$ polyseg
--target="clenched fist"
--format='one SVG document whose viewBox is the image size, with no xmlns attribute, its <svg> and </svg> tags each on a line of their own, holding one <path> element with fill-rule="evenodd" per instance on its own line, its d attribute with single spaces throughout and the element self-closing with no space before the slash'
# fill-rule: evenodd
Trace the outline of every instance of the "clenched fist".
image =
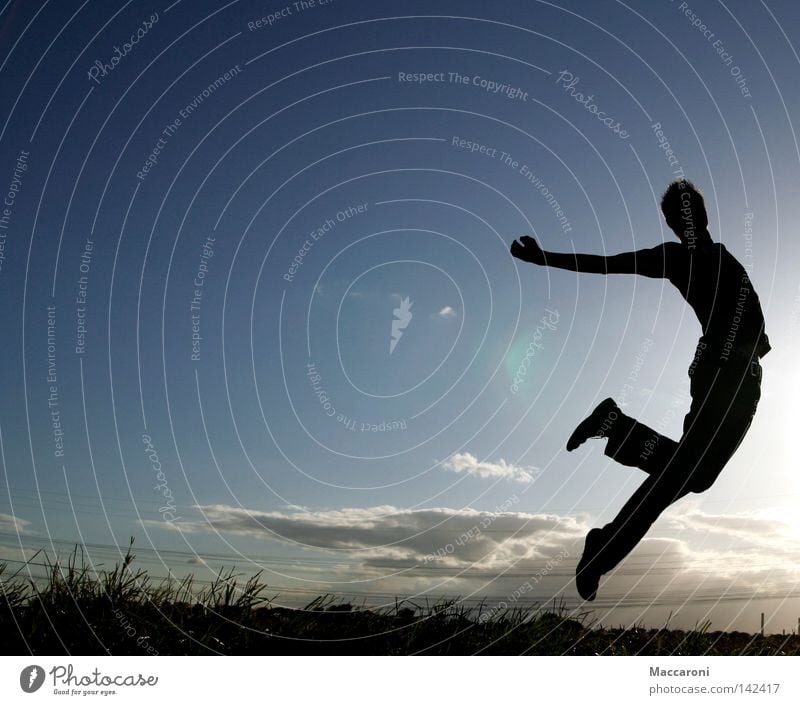
<svg viewBox="0 0 800 705">
<path fill-rule="evenodd" d="M 543 251 L 535 239 L 529 236 L 520 236 L 519 241 L 515 240 L 511 246 L 510 251 L 513 256 L 524 261 L 540 265 L 545 263 L 545 257 Z"/>
</svg>

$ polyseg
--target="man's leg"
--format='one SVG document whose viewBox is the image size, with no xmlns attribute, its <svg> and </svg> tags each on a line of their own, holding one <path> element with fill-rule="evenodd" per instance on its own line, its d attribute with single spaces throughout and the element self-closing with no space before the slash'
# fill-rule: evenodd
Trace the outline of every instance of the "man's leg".
<svg viewBox="0 0 800 705">
<path fill-rule="evenodd" d="M 603 574 L 611 570 L 626 557 L 645 535 L 655 521 L 670 504 L 692 491 L 686 478 L 679 476 L 675 473 L 663 472 L 659 474 L 652 474 L 646 478 L 620 510 L 614 520 L 598 530 L 594 537 L 594 549 L 593 554 L 585 565 L 589 572 Z"/>
<path fill-rule="evenodd" d="M 650 475 L 622 508 L 615 519 L 601 529 L 590 532 L 585 551 L 578 568 L 578 585 L 580 593 L 588 599 L 593 598 L 599 576 L 613 569 L 641 540 L 657 518 L 670 504 L 688 493 L 708 489 L 741 442 L 751 423 L 760 394 L 760 367 L 756 366 L 739 371 L 729 370 L 720 378 L 718 371 L 692 380 L 693 404 L 684 421 L 684 433 L 680 442 L 676 443 L 632 420 L 615 430 L 605 452 L 621 462 L 643 468 L 649 464 Z M 657 445 L 672 446 L 672 455 L 665 461 L 661 452 L 639 462 L 632 455 L 649 432 L 658 437 Z"/>
<path fill-rule="evenodd" d="M 578 591 L 583 598 L 591 601 L 595 598 L 600 576 L 619 562 L 636 544 L 670 502 L 663 503 L 669 494 L 665 485 L 665 470 L 678 451 L 679 443 L 626 415 L 614 404 L 612 415 L 608 413 L 608 408 L 603 409 L 606 422 L 601 431 L 592 437 L 607 437 L 605 454 L 623 465 L 637 467 L 650 475 L 619 512 L 614 522 L 629 518 L 631 523 L 626 522 L 620 526 L 607 525 L 601 529 L 593 529 L 587 534 L 583 555 L 576 568 L 576 580 Z M 588 418 L 596 421 L 597 410 Z M 581 431 L 579 426 L 573 437 Z"/>
<path fill-rule="evenodd" d="M 670 504 L 691 491 L 687 482 L 678 478 L 675 473 L 664 472 L 649 475 L 620 510 L 614 520 L 600 529 L 592 529 L 587 536 L 584 552 L 576 571 L 578 591 L 584 599 L 594 600 L 600 576 L 610 571 L 623 560 L 645 535 L 655 521 Z"/>
<path fill-rule="evenodd" d="M 631 467 L 636 467 L 652 475 L 661 473 L 677 451 L 679 443 L 674 440 L 663 435 L 644 424 L 624 414 L 620 411 L 617 418 L 609 431 L 605 454 L 619 463 Z"/>
<path fill-rule="evenodd" d="M 568 440 L 567 451 L 573 450 L 590 438 L 607 438 L 606 454 L 621 464 L 639 468 L 649 473 L 659 472 L 665 466 L 677 448 L 677 443 L 623 413 L 612 399 L 608 398 L 601 402 L 586 419 L 579 424 Z"/>
</svg>

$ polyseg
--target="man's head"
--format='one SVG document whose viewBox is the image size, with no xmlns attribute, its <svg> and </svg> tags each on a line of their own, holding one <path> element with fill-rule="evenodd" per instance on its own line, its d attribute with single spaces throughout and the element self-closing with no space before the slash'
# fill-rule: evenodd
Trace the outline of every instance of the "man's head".
<svg viewBox="0 0 800 705">
<path fill-rule="evenodd" d="M 685 245 L 694 246 L 697 241 L 701 241 L 710 238 L 707 231 L 708 221 L 703 196 L 696 188 L 693 183 L 685 179 L 680 179 L 669 184 L 661 199 L 661 210 L 669 227 Z"/>
</svg>

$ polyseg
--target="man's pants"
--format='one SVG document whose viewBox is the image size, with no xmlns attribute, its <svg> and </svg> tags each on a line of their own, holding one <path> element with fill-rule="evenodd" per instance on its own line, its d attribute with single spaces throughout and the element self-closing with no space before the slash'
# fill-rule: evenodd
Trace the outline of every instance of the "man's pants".
<svg viewBox="0 0 800 705">
<path fill-rule="evenodd" d="M 601 529 L 601 534 L 591 542 L 598 549 L 588 567 L 594 572 L 605 573 L 613 569 L 640 541 L 660 514 L 673 502 L 691 492 L 702 492 L 710 487 L 741 442 L 750 425 L 760 397 L 761 367 L 759 363 L 732 354 L 727 361 L 704 360 L 702 342 L 689 371 L 690 378 L 691 408 L 684 420 L 682 437 L 677 443 L 620 412 L 610 425 L 605 454 L 622 464 L 644 470 L 649 476 L 621 509 L 615 519 Z"/>
</svg>

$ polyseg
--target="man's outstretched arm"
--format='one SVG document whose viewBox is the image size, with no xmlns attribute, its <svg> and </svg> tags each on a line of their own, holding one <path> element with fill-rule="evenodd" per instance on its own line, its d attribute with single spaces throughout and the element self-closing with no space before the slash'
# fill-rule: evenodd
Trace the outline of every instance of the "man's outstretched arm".
<svg viewBox="0 0 800 705">
<path fill-rule="evenodd" d="M 623 253 L 611 256 L 594 255 L 577 253 L 556 253 L 542 250 L 534 238 L 523 235 L 518 241 L 514 241 L 511 246 L 511 254 L 521 260 L 535 264 L 584 273 L 609 274 L 637 274 L 650 277 L 661 278 L 666 276 L 664 246 L 633 252 Z"/>
</svg>

